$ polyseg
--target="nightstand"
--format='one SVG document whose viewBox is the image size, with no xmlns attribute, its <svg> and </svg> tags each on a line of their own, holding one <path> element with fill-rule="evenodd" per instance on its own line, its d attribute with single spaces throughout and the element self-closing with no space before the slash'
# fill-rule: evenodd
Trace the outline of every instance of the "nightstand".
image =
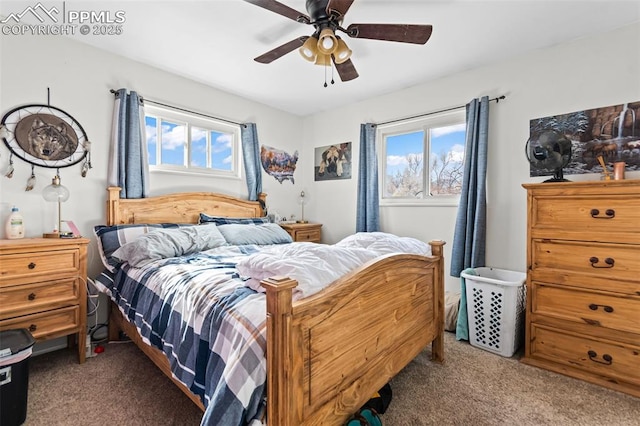
<svg viewBox="0 0 640 426">
<path fill-rule="evenodd" d="M 88 239 L 80 238 L 67 239 L 31 238 L 33 239 L 0 240 L 0 330 L 28 328 L 37 342 L 68 335 L 69 346 L 73 346 L 73 336 L 77 345 L 79 363 L 83 363 L 85 359 L 86 322 L 87 310 L 86 292 L 87 268 L 86 264 Z"/>
<path fill-rule="evenodd" d="M 281 223 L 280 226 L 288 232 L 291 236 L 294 242 L 320 242 L 321 238 L 321 230 L 322 224 L 312 223 Z"/>
</svg>

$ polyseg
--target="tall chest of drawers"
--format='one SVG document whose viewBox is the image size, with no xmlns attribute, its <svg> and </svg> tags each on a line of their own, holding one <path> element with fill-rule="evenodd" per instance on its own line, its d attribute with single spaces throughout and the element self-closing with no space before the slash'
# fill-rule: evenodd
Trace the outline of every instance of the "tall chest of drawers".
<svg viewBox="0 0 640 426">
<path fill-rule="evenodd" d="M 528 209 L 527 286 L 526 340 L 523 362 L 640 397 L 640 180 L 526 184 Z"/>
<path fill-rule="evenodd" d="M 0 240 L 0 331 L 9 329 L 24 328 L 28 329 L 37 341 L 67 336 L 75 338 L 80 364 L 85 361 L 85 344 L 87 307 L 86 303 L 86 284 L 87 274 L 86 259 L 88 239 L 53 239 L 33 238 L 14 240 Z"/>
</svg>

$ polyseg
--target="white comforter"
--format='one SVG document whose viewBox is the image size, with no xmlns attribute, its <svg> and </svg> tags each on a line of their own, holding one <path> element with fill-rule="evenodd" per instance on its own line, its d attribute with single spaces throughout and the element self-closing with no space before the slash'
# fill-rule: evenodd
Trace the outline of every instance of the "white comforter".
<svg viewBox="0 0 640 426">
<path fill-rule="evenodd" d="M 276 276 L 286 276 L 298 281 L 298 285 L 294 290 L 293 300 L 296 300 L 313 295 L 344 275 L 369 261 L 385 254 L 398 253 L 406 253 L 422 255 L 431 255 L 430 245 L 416 239 L 379 232 L 356 233 L 333 245 L 327 245 L 305 242 L 283 245 L 275 245 L 243 259 L 236 266 L 241 276 L 248 278 L 244 284 L 257 291 L 264 292 L 264 288 L 260 287 L 260 281 L 266 278 Z"/>
</svg>

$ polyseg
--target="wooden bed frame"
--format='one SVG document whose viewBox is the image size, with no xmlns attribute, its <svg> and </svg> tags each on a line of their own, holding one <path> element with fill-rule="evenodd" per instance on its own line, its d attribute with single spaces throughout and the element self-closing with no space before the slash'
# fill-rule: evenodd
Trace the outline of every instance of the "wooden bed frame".
<svg viewBox="0 0 640 426">
<path fill-rule="evenodd" d="M 443 336 L 444 328 L 444 276 L 442 241 L 431 241 L 433 256 L 401 255 L 388 255 L 370 262 L 340 279 L 324 290 L 310 297 L 292 303 L 292 290 L 298 283 L 285 277 L 275 277 L 262 281 L 267 300 L 267 421 L 270 426 L 325 425 L 341 425 L 377 391 L 431 343 L 431 359 L 441 363 L 444 358 Z M 199 213 L 233 217 L 262 217 L 265 195 L 261 194 L 262 204 L 215 193 L 178 193 L 142 199 L 119 199 L 120 188 L 110 186 L 107 207 L 107 225 L 139 223 L 197 223 Z M 167 358 L 161 351 L 145 344 L 134 326 L 125 319 L 116 305 L 112 302 L 109 326 L 110 339 L 117 340 L 121 331 L 125 332 L 158 367 L 193 401 L 204 411 L 203 402 L 172 376 Z"/>
</svg>

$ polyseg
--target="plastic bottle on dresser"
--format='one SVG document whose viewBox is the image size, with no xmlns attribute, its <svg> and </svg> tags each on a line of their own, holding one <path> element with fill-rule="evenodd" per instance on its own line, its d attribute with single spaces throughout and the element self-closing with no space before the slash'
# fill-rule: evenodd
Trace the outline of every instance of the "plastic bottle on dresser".
<svg viewBox="0 0 640 426">
<path fill-rule="evenodd" d="M 23 218 L 19 211 L 17 207 L 13 206 L 10 214 L 7 220 L 5 230 L 7 239 L 17 239 L 24 238 L 25 233 L 24 230 L 24 223 Z"/>
</svg>

